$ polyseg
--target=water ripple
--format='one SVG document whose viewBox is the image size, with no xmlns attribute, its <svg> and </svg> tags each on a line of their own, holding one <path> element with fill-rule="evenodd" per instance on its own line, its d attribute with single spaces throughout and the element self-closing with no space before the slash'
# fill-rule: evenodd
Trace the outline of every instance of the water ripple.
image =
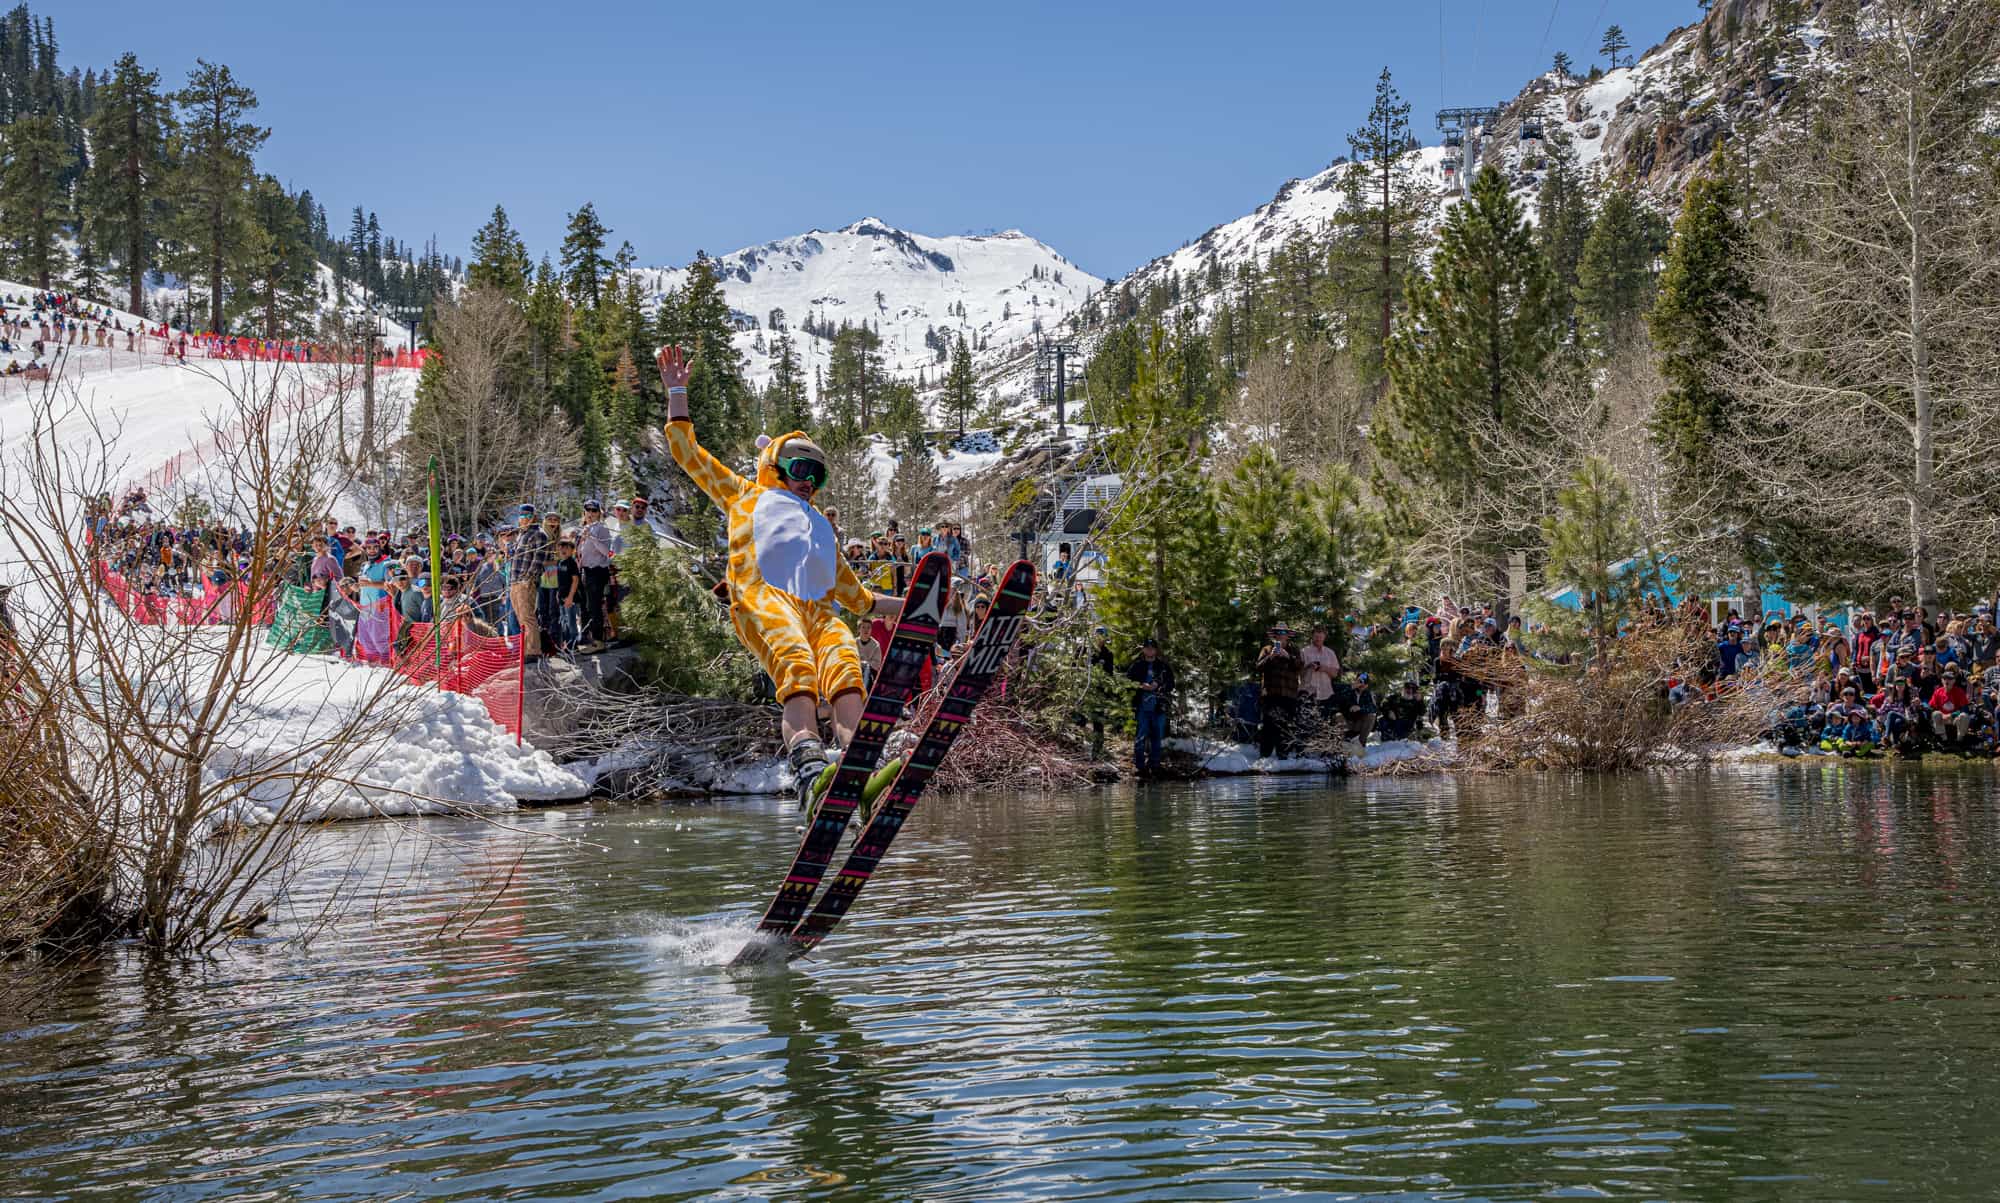
<svg viewBox="0 0 2000 1203">
<path fill-rule="evenodd" d="M 41 1022 L 0 1034 L 0 1196 L 207 1199 L 781 1198 L 974 1200 L 1990 1197 L 2000 1189 L 1994 948 L 2000 888 L 1991 775 L 1905 773 L 1891 766 L 1824 775 L 1758 771 L 1632 780 L 1365 781 L 1333 790 L 1246 785 L 1057 798 L 973 797 L 923 807 L 849 923 L 811 959 L 773 972 L 729 969 L 795 837 L 777 804 L 584 812 L 517 830 L 435 823 L 457 854 L 397 862 L 395 831 L 351 826 L 322 833 L 329 869 L 299 882 L 290 903 L 309 916 L 359 863 L 368 900 L 303 952 L 277 933 L 212 965 L 172 972 L 114 960 Z"/>
</svg>

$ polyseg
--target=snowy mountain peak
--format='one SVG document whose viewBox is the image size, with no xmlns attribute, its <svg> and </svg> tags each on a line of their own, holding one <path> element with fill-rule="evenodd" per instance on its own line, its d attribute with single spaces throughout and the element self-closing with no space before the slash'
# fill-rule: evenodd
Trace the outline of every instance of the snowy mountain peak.
<svg viewBox="0 0 2000 1203">
<path fill-rule="evenodd" d="M 866 325 L 882 337 L 885 367 L 903 378 L 937 380 L 956 338 L 964 336 L 981 363 L 1002 359 L 1071 316 L 1104 282 L 1082 271 L 1044 243 L 1016 229 L 981 235 L 933 236 L 909 232 L 871 215 L 834 230 L 816 230 L 732 251 L 713 260 L 738 326 L 737 342 L 753 385 L 769 379 L 776 333 L 788 332 L 809 381 L 830 356 L 832 332 L 843 324 Z M 637 270 L 640 287 L 654 303 L 685 282 L 686 268 Z"/>
</svg>

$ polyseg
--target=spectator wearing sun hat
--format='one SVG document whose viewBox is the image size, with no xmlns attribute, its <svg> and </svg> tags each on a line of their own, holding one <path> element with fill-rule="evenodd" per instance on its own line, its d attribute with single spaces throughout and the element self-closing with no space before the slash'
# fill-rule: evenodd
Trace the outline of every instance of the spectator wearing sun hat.
<svg viewBox="0 0 2000 1203">
<path fill-rule="evenodd" d="M 610 585 L 612 559 L 614 551 L 612 534 L 605 522 L 599 501 L 593 499 L 585 501 L 582 524 L 577 533 L 577 561 L 581 571 L 581 651 L 602 650 L 605 639 L 605 608 Z"/>
</svg>

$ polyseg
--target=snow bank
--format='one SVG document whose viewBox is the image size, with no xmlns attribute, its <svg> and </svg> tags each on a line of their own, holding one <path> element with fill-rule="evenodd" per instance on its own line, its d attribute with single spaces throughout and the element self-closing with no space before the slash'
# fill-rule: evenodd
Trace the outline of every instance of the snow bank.
<svg viewBox="0 0 2000 1203">
<path fill-rule="evenodd" d="M 507 810 L 519 799 L 547 800 L 582 797 L 590 784 L 531 745 L 516 746 L 514 737 L 494 724 L 477 698 L 414 685 L 383 671 L 330 657 L 295 655 L 261 647 L 256 655 L 280 660 L 239 712 L 239 723 L 208 764 L 209 780 L 298 758 L 300 749 L 313 747 L 351 720 L 372 697 L 406 719 L 390 736 L 353 754 L 339 770 L 354 782 L 321 790 L 310 805 L 292 808 L 282 816 L 295 821 L 433 813 L 452 810 Z M 271 781 L 233 803 L 226 817 L 251 825 L 277 821 L 290 793 L 282 781 Z"/>
<path fill-rule="evenodd" d="M 1450 741 L 1435 738 L 1430 740 L 1404 740 L 1388 741 L 1369 745 L 1357 756 L 1350 758 L 1350 767 L 1358 771 L 1368 771 L 1384 768 L 1400 762 L 1437 754 L 1449 755 L 1454 749 Z"/>
<path fill-rule="evenodd" d="M 1289 774 L 1329 773 L 1333 767 L 1328 761 L 1316 758 L 1261 758 L 1255 746 L 1205 738 L 1174 738 L 1166 740 L 1164 745 L 1167 749 L 1191 754 L 1198 758 L 1202 772 L 1217 776 L 1254 774 L 1278 775 Z"/>
</svg>

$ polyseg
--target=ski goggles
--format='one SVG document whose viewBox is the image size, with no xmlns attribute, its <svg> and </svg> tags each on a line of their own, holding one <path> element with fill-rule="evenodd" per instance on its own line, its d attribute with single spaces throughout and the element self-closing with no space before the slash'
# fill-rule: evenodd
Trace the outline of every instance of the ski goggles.
<svg viewBox="0 0 2000 1203">
<path fill-rule="evenodd" d="M 795 457 L 782 457 L 775 461 L 782 476 L 793 481 L 809 482 L 817 489 L 823 488 L 827 479 L 827 468 L 824 462 L 810 457 L 799 456 Z"/>
</svg>

